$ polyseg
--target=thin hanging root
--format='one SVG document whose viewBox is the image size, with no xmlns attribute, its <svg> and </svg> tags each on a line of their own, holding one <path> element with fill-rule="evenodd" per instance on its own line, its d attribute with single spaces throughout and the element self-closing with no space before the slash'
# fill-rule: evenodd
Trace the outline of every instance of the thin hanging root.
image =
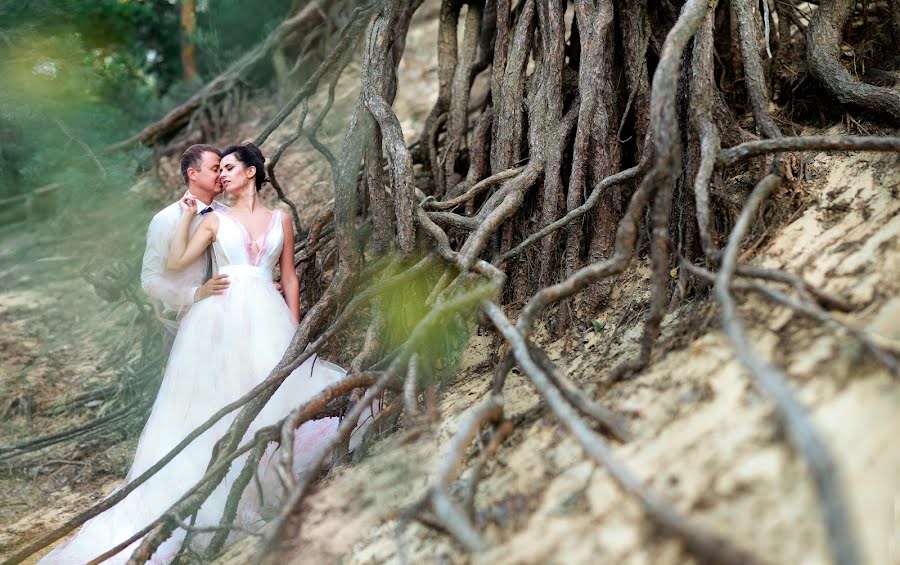
<svg viewBox="0 0 900 565">
<path fill-rule="evenodd" d="M 503 279 L 496 282 L 481 285 L 455 296 L 439 302 L 416 326 L 382 375 L 366 392 L 362 399 L 355 404 L 334 435 L 314 453 L 310 459 L 311 463 L 309 470 L 302 475 L 295 487 L 289 494 L 280 514 L 273 521 L 264 543 L 260 548 L 260 561 L 266 564 L 280 563 L 282 548 L 276 542 L 289 539 L 284 530 L 290 517 L 299 512 L 300 506 L 312 484 L 312 480 L 326 458 L 338 444 L 349 436 L 363 412 L 394 381 L 398 379 L 408 365 L 409 357 L 420 347 L 421 343 L 433 328 L 455 312 L 466 311 L 474 307 L 483 299 L 495 295 Z M 292 532 L 293 537 L 298 532 Z"/>
<path fill-rule="evenodd" d="M 747 142 L 721 151 L 718 155 L 716 164 L 717 168 L 729 167 L 741 161 L 755 156 L 788 151 L 867 151 L 900 152 L 900 137 L 858 136 L 803 136 L 801 137 L 786 137 Z"/>
<path fill-rule="evenodd" d="M 237 512 L 239 502 L 246 488 L 252 479 L 256 476 L 260 461 L 267 450 L 267 444 L 260 442 L 251 452 L 247 459 L 228 496 L 225 507 L 216 532 L 206 549 L 205 554 L 206 561 L 211 561 L 221 550 L 232 528 Z M 282 443 L 282 451 L 293 451 L 293 443 Z M 183 545 L 188 545 L 186 540 Z"/>
<path fill-rule="evenodd" d="M 374 416 L 373 420 L 364 433 L 357 446 L 352 453 L 350 459 L 351 463 L 355 464 L 362 460 L 366 455 L 377 435 L 395 426 L 397 421 L 403 412 L 402 406 L 399 402 L 396 402 L 383 408 L 378 414 Z M 349 444 L 349 435 L 346 442 Z"/>
<path fill-rule="evenodd" d="M 829 325 L 847 333 L 859 341 L 872 356 L 888 370 L 894 377 L 900 377 L 900 364 L 894 356 L 900 352 L 890 350 L 887 344 L 880 344 L 877 339 L 863 331 L 853 327 L 832 316 L 815 302 L 803 297 L 803 288 L 796 289 L 802 298 L 798 299 L 758 282 L 734 279 L 731 286 L 732 289 L 749 290 L 757 293 L 777 303 L 784 305 L 801 314 L 824 324 Z M 681 265 L 690 273 L 711 284 L 716 281 L 716 274 L 699 266 L 690 263 L 682 258 Z M 736 270 L 736 275 L 743 275 L 741 267 Z"/>
<path fill-rule="evenodd" d="M 404 385 L 404 409 L 408 417 L 412 419 L 416 417 L 418 413 L 418 394 L 417 390 L 418 370 L 418 354 L 413 354 L 410 358 L 408 367 L 407 376 Z"/>
<path fill-rule="evenodd" d="M 671 507 L 644 488 L 637 476 L 613 458 L 612 452 L 600 435 L 596 434 L 569 404 L 564 399 L 562 394 L 533 360 L 529 352 L 530 347 L 523 335 L 513 326 L 499 307 L 486 299 L 482 304 L 482 308 L 497 328 L 510 344 L 512 353 L 525 374 L 564 427 L 573 435 L 588 455 L 607 470 L 612 478 L 623 491 L 637 499 L 647 517 L 665 533 L 681 540 L 685 545 L 685 549 L 701 562 L 728 564 L 745 564 L 758 562 L 755 557 L 725 540 L 703 531 L 688 522 Z"/>
<path fill-rule="evenodd" d="M 276 192 L 279 199 L 290 207 L 295 231 L 299 233 L 301 226 L 299 214 L 293 201 L 286 196 L 282 187 L 275 173 L 275 169 L 283 154 L 289 147 L 301 137 L 303 124 L 307 116 L 309 106 L 308 99 L 303 101 L 303 107 L 299 118 L 297 131 L 278 147 L 266 164 L 266 170 L 268 174 L 268 178 Z"/>
<path fill-rule="evenodd" d="M 830 454 L 806 412 L 787 385 L 787 376 L 774 366 L 762 360 L 753 350 L 738 316 L 737 308 L 729 290 L 736 268 L 739 246 L 757 209 L 780 181 L 778 176 L 769 174 L 755 187 L 730 235 L 715 286 L 715 296 L 721 307 L 721 320 L 727 336 L 741 362 L 750 370 L 754 383 L 764 395 L 774 403 L 776 414 L 785 427 L 795 450 L 801 454 L 809 466 L 823 512 L 829 546 L 835 563 L 846 565 L 859 563 L 859 551 L 851 519 L 840 484 L 839 475 Z"/>
<path fill-rule="evenodd" d="M 254 140 L 255 145 L 261 145 L 274 132 L 302 101 L 306 100 L 316 92 L 319 82 L 324 75 L 333 69 L 334 65 L 339 64 L 347 51 L 352 51 L 364 32 L 373 7 L 369 5 L 355 8 L 349 22 L 344 28 L 339 36 L 336 49 L 332 51 L 315 72 L 298 91 L 279 111 Z"/>
<path fill-rule="evenodd" d="M 567 376 L 552 362 L 543 349 L 531 346 L 530 351 L 532 358 L 545 374 L 555 387 L 559 389 L 565 399 L 582 414 L 600 424 L 606 432 L 619 441 L 627 442 L 630 436 L 623 421 L 619 416 L 607 409 L 595 403 L 585 396 Z"/>
<path fill-rule="evenodd" d="M 354 35 L 357 39 L 361 32 L 360 21 L 353 20 L 339 41 L 339 48 L 333 53 L 338 56 L 333 61 L 336 67 L 328 86 L 328 95 L 326 103 L 317 116 L 310 131 L 305 131 L 303 126 L 309 107 L 309 97 L 302 99 L 303 107 L 295 133 L 281 144 L 266 164 L 268 176 L 280 200 L 290 207 L 294 222 L 295 230 L 299 233 L 301 227 L 299 215 L 295 205 L 284 193 L 275 173 L 275 169 L 283 153 L 306 133 L 311 143 L 329 162 L 334 170 L 336 164 L 332 153 L 316 139 L 316 134 L 334 104 L 336 84 L 349 63 L 354 52 L 350 47 L 355 42 L 349 38 Z M 314 92 L 325 71 L 331 68 L 332 60 L 325 62 L 310 79 L 307 89 L 310 94 Z"/>
<path fill-rule="evenodd" d="M 473 409 L 457 430 L 439 466 L 434 481 L 421 501 L 415 503 L 404 515 L 421 518 L 426 525 L 442 529 L 451 535 L 470 553 L 481 552 L 490 547 L 472 523 L 466 510 L 467 504 L 461 506 L 451 498 L 449 491 L 452 483 L 458 475 L 466 457 L 466 452 L 473 439 L 483 425 L 499 423 L 503 416 L 502 399 L 492 393 L 485 401 Z M 396 535 L 400 537 L 407 518 L 401 518 Z M 423 513 L 427 509 L 431 509 L 431 515 Z"/>
</svg>

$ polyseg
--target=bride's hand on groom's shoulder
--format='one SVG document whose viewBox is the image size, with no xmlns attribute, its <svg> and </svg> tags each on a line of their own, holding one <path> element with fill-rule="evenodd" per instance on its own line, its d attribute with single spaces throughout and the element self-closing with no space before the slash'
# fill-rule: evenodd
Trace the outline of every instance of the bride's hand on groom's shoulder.
<svg viewBox="0 0 900 565">
<path fill-rule="evenodd" d="M 181 210 L 183 214 L 187 214 L 192 215 L 196 214 L 197 210 L 196 199 L 192 196 L 186 192 L 179 201 L 178 203 Z"/>
</svg>

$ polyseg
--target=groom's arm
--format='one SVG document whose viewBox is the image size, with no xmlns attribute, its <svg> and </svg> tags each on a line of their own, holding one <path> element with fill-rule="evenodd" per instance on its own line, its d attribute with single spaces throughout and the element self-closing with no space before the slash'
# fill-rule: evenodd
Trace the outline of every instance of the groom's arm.
<svg viewBox="0 0 900 565">
<path fill-rule="evenodd" d="M 170 224 L 162 215 L 158 214 L 153 218 L 148 229 L 146 247 L 142 265 L 141 280 L 142 288 L 146 294 L 166 305 L 174 306 L 178 310 L 188 307 L 194 302 L 194 297 L 198 287 L 194 286 L 186 288 L 172 283 L 164 277 L 169 250 L 175 226 Z"/>
</svg>

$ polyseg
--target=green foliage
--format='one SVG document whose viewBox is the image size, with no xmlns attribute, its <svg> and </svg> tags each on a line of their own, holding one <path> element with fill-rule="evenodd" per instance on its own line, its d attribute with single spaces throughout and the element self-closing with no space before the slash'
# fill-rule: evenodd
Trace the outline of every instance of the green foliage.
<svg viewBox="0 0 900 565">
<path fill-rule="evenodd" d="M 89 205 L 96 204 L 94 195 L 101 189 L 128 186 L 136 166 L 135 155 L 103 155 L 103 148 L 123 138 L 161 110 L 155 102 L 159 84 L 178 74 L 177 8 L 166 1 L 153 2 L 109 0 L 82 1 L 68 0 L 34 0 L 30 1 L 0 1 L 0 113 L 0 130 L 3 134 L 0 151 L 0 199 L 53 183 L 64 183 L 69 204 L 85 201 Z"/>
<path fill-rule="evenodd" d="M 435 304 L 426 304 L 427 298 L 443 273 L 451 267 L 440 265 L 431 270 L 424 271 L 416 277 L 383 294 L 378 303 L 380 314 L 385 323 L 382 345 L 386 351 L 391 351 L 407 341 L 416 327 L 434 308 Z M 462 353 L 470 337 L 476 308 L 466 311 L 458 311 L 448 315 L 430 328 L 418 344 L 419 368 L 422 377 L 440 381 L 454 374 Z M 395 271 L 384 275 L 391 276 L 415 264 L 422 257 L 415 257 L 397 264 Z M 473 290 L 461 284 L 456 293 Z"/>
<path fill-rule="evenodd" d="M 176 4 L 167 0 L 30 0 L 26 1 L 0 0 L 0 33 L 6 34 L 7 42 L 21 43 L 18 36 L 62 37 L 71 34 L 77 36 L 85 49 L 106 66 L 119 71 L 114 76 L 119 82 L 126 77 L 153 76 L 164 90 L 180 76 L 180 60 L 179 13 Z"/>
<path fill-rule="evenodd" d="M 288 14 L 292 4 L 291 0 L 255 0 L 251 3 L 240 0 L 198 0 L 197 5 L 197 29 L 193 38 L 198 51 L 198 63 L 201 73 L 205 76 L 213 76 L 223 71 L 232 63 L 268 35 Z"/>
<path fill-rule="evenodd" d="M 3 49 L 0 55 L 0 128 L 9 134 L 4 140 L 0 166 L 7 172 L 1 180 L 0 194 L 7 196 L 52 183 L 61 183 L 80 188 L 90 186 L 94 188 L 127 182 L 133 167 L 133 160 L 127 155 L 103 156 L 101 163 L 98 154 L 103 147 L 132 129 L 136 120 L 104 98 L 105 80 L 92 65 L 93 57 L 76 34 L 70 33 L 52 37 L 34 33 L 30 35 L 20 35 L 17 41 Z"/>
<path fill-rule="evenodd" d="M 192 39 L 196 44 L 201 77 L 189 85 L 182 82 L 180 5 L 174 0 L 0 0 L 0 199 L 58 181 L 72 187 L 73 200 L 84 199 L 84 189 L 95 194 L 98 189 L 128 186 L 131 174 L 141 166 L 140 155 L 105 155 L 102 148 L 125 138 L 150 121 L 159 118 L 264 37 L 290 10 L 291 0 L 259 0 L 251 5 L 233 0 L 197 1 L 197 31 Z"/>
</svg>

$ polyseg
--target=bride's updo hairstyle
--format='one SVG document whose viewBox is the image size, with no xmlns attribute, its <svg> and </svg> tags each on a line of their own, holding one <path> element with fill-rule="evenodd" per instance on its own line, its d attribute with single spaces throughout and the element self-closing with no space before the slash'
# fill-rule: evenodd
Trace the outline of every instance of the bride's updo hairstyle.
<svg viewBox="0 0 900 565">
<path fill-rule="evenodd" d="M 261 151 L 256 145 L 250 142 L 246 142 L 239 145 L 232 145 L 226 148 L 221 154 L 221 159 L 232 153 L 236 154 L 236 158 L 246 167 L 252 166 L 256 168 L 256 172 L 254 178 L 257 192 L 259 191 L 267 181 L 265 169 L 265 160 Z"/>
</svg>

